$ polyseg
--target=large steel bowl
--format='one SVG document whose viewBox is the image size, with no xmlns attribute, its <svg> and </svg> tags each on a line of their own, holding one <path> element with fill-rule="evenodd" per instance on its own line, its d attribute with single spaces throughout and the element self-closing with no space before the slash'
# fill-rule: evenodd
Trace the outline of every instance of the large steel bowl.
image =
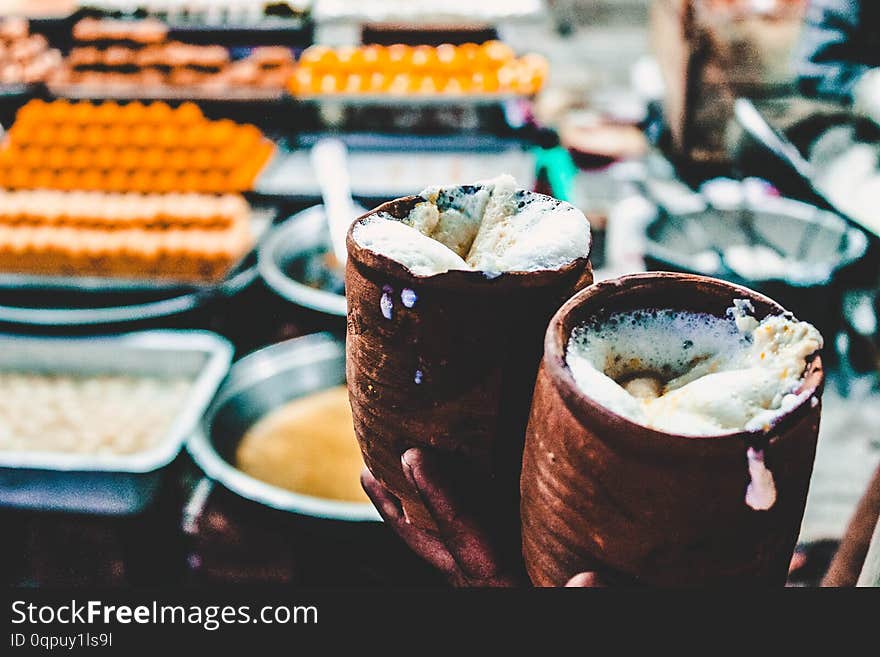
<svg viewBox="0 0 880 657">
<path fill-rule="evenodd" d="M 329 249 L 329 236 L 323 206 L 317 205 L 296 214 L 275 229 L 259 248 L 259 272 L 268 287 L 284 299 L 299 306 L 334 316 L 346 317 L 346 303 L 344 294 L 339 291 L 322 289 L 315 283 L 310 284 L 306 279 L 313 278 L 331 277 L 333 273 L 325 270 L 323 257 Z"/>
<path fill-rule="evenodd" d="M 345 383 L 344 345 L 329 334 L 321 333 L 285 341 L 250 354 L 235 364 L 204 417 L 200 428 L 188 441 L 187 448 L 193 458 L 208 476 L 238 495 L 272 508 L 300 515 L 331 520 L 360 522 L 380 520 L 372 504 L 329 500 L 291 492 L 256 479 L 239 470 L 233 465 L 236 448 L 246 432 L 254 423 L 271 411 L 296 398 Z"/>
</svg>

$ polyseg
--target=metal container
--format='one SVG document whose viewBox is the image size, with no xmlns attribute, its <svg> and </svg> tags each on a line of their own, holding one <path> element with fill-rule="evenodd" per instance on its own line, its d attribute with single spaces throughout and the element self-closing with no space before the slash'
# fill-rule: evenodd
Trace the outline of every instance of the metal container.
<svg viewBox="0 0 880 657">
<path fill-rule="evenodd" d="M 236 448 L 248 429 L 263 416 L 293 399 L 345 383 L 345 349 L 342 343 L 329 334 L 321 333 L 285 341 L 257 351 L 240 360 L 232 367 L 226 380 L 206 413 L 199 430 L 194 433 L 187 444 L 188 451 L 207 475 L 237 495 L 272 508 L 305 516 L 337 521 L 374 521 L 380 518 L 371 504 L 322 499 L 289 491 L 258 480 L 237 469 L 232 463 Z"/>
<path fill-rule="evenodd" d="M 732 209 L 712 207 L 699 211 L 674 214 L 662 213 L 648 226 L 645 258 L 649 271 L 667 270 L 715 277 L 752 288 L 777 300 L 801 319 L 813 323 L 830 342 L 840 326 L 842 296 L 848 272 L 865 257 L 869 242 L 864 233 L 850 226 L 835 214 L 794 200 L 766 198 L 757 206 Z M 785 266 L 762 270 L 756 247 L 776 255 Z M 735 261 L 729 257 L 733 248 L 741 249 L 741 256 Z"/>
<path fill-rule="evenodd" d="M 0 271 L 0 290 L 18 291 L 23 290 L 71 292 L 81 295 L 121 294 L 136 295 L 140 293 L 166 292 L 170 295 L 174 293 L 181 295 L 188 292 L 205 291 L 222 287 L 252 265 L 247 256 L 254 250 L 251 248 L 232 265 L 223 279 L 218 281 L 184 281 L 169 279 L 145 277 L 141 278 L 124 278 L 112 276 L 77 275 L 49 275 L 6 272 Z M 251 208 L 250 225 L 254 244 L 258 244 L 274 220 L 276 210 L 268 208 Z"/>
<path fill-rule="evenodd" d="M 118 279 L 111 277 L 73 276 L 67 277 L 6 273 L 0 272 L 0 322 L 13 325 L 44 327 L 89 327 L 139 323 L 183 314 L 197 309 L 214 299 L 233 296 L 248 287 L 258 276 L 256 261 L 256 248 L 252 248 L 230 270 L 223 280 L 210 283 L 182 283 L 178 281 L 143 279 Z M 275 208 L 252 208 L 251 222 L 255 244 L 259 244 L 270 228 L 276 213 Z"/>
<path fill-rule="evenodd" d="M 43 510 L 116 515 L 138 513 L 151 502 L 160 484 L 164 468 L 175 459 L 185 439 L 197 424 L 228 370 L 233 352 L 232 344 L 216 334 L 200 331 L 147 331 L 119 336 L 90 338 L 40 338 L 0 335 L 0 369 L 45 374 L 101 375 L 110 374 L 187 377 L 193 381 L 186 402 L 163 438 L 149 450 L 124 455 L 98 455 L 27 451 L 0 451 L 0 506 Z"/>
<path fill-rule="evenodd" d="M 320 283 L 321 279 L 330 280 L 333 275 L 324 265 L 323 255 L 330 250 L 328 228 L 322 205 L 317 205 L 298 213 L 283 223 L 270 234 L 260 247 L 258 257 L 260 275 L 269 287 L 281 297 L 297 305 L 331 315 L 346 317 L 346 304 L 344 294 L 307 284 L 305 280 L 311 278 Z M 342 288 L 341 272 L 338 283 Z"/>
</svg>

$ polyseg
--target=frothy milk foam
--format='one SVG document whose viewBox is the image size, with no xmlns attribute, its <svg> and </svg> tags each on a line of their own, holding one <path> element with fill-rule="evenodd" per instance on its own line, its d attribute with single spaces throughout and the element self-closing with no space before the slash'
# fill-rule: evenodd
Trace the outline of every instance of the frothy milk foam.
<svg viewBox="0 0 880 657">
<path fill-rule="evenodd" d="M 732 432 L 768 429 L 774 421 L 801 401 L 796 393 L 804 374 L 807 359 L 822 346 L 822 337 L 813 326 L 784 315 L 769 316 L 760 322 L 750 315 L 751 303 L 737 300 L 725 319 L 707 314 L 665 309 L 654 309 L 615 313 L 600 321 L 582 324 L 573 330 L 568 345 L 566 360 L 577 384 L 584 394 L 616 413 L 645 426 L 672 433 L 690 435 L 719 435 Z"/>
<path fill-rule="evenodd" d="M 582 212 L 569 204 L 518 189 L 512 176 L 501 176 L 495 179 L 465 186 L 428 188 L 419 194 L 426 200 L 416 205 L 403 220 L 381 212 L 354 227 L 353 238 L 362 246 L 401 263 L 416 275 L 427 276 L 453 270 L 482 271 L 489 275 L 513 271 L 532 271 L 557 269 L 589 253 L 590 225 Z"/>
</svg>

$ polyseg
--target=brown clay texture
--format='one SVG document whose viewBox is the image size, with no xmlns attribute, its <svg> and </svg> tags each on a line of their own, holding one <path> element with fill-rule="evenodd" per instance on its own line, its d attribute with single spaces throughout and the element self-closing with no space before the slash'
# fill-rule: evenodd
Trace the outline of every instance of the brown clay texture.
<svg viewBox="0 0 880 657">
<path fill-rule="evenodd" d="M 750 290 L 712 279 L 663 272 L 625 277 L 598 284 L 577 294 L 558 311 L 548 328 L 543 359 L 536 384 L 522 465 L 521 504 L 523 553 L 528 574 L 536 586 L 560 586 L 578 572 L 598 570 L 611 580 L 657 586 L 783 585 L 801 522 L 815 454 L 823 379 L 821 358 L 817 355 L 810 361 L 802 388 L 813 392 L 768 432 L 748 432 L 707 438 L 669 434 L 640 426 L 606 409 L 579 392 L 565 363 L 565 348 L 572 328 L 588 317 L 640 308 L 672 308 L 723 315 L 734 299 L 751 299 L 758 318 L 784 311 L 775 302 Z M 749 444 L 765 448 L 765 463 L 774 476 L 778 498 L 769 511 L 754 511 L 743 501 L 749 480 L 746 453 Z"/>
<path fill-rule="evenodd" d="M 437 528 L 402 473 L 400 455 L 410 447 L 425 446 L 463 457 L 485 483 L 484 494 L 507 507 L 518 525 L 518 482 L 525 427 L 547 321 L 567 298 L 592 282 L 592 273 L 586 256 L 555 272 L 506 273 L 491 279 L 479 272 L 456 271 L 425 277 L 416 276 L 395 261 L 360 247 L 349 234 L 346 274 L 347 318 L 347 380 L 355 427 L 366 465 L 381 483 L 401 500 L 409 521 L 430 531 Z M 383 204 L 357 221 L 379 211 L 404 218 L 421 197 L 409 197 Z M 415 300 L 407 308 L 402 295 Z"/>
</svg>

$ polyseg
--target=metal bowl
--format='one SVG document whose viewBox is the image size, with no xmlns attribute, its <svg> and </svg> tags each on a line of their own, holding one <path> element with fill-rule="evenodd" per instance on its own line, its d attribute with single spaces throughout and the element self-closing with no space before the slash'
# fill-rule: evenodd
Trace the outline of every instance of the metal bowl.
<svg viewBox="0 0 880 657">
<path fill-rule="evenodd" d="M 773 298 L 803 320 L 811 322 L 830 340 L 840 327 L 841 296 L 851 272 L 865 258 L 868 242 L 866 235 L 836 215 L 807 204 L 781 198 L 764 200 L 758 208 L 726 209 L 710 207 L 703 211 L 661 215 L 648 226 L 645 261 L 649 270 L 670 270 L 716 277 L 752 288 Z M 762 271 L 757 253 L 750 258 L 749 253 L 756 247 L 764 248 L 779 256 L 786 265 Z M 733 247 L 745 249 L 738 264 L 728 257 Z"/>
<path fill-rule="evenodd" d="M 316 205 L 296 214 L 276 228 L 260 247 L 258 258 L 259 272 L 268 287 L 284 299 L 300 306 L 334 316 L 346 317 L 346 305 L 344 293 L 320 288 L 321 281 L 331 279 L 335 276 L 324 264 L 324 255 L 328 252 L 329 240 L 327 224 L 322 205 Z M 309 277 L 315 279 L 310 286 L 306 281 Z M 341 290 L 341 278 L 338 283 Z"/>
<path fill-rule="evenodd" d="M 207 475 L 238 495 L 276 509 L 323 519 L 349 521 L 376 521 L 380 518 L 371 504 L 329 500 L 295 493 L 255 479 L 234 467 L 233 460 L 236 448 L 246 432 L 255 422 L 271 411 L 292 400 L 345 382 L 345 346 L 330 334 L 321 333 L 285 341 L 250 354 L 233 365 L 226 380 L 205 415 L 200 428 L 188 441 L 187 448 L 195 461 Z"/>
</svg>

